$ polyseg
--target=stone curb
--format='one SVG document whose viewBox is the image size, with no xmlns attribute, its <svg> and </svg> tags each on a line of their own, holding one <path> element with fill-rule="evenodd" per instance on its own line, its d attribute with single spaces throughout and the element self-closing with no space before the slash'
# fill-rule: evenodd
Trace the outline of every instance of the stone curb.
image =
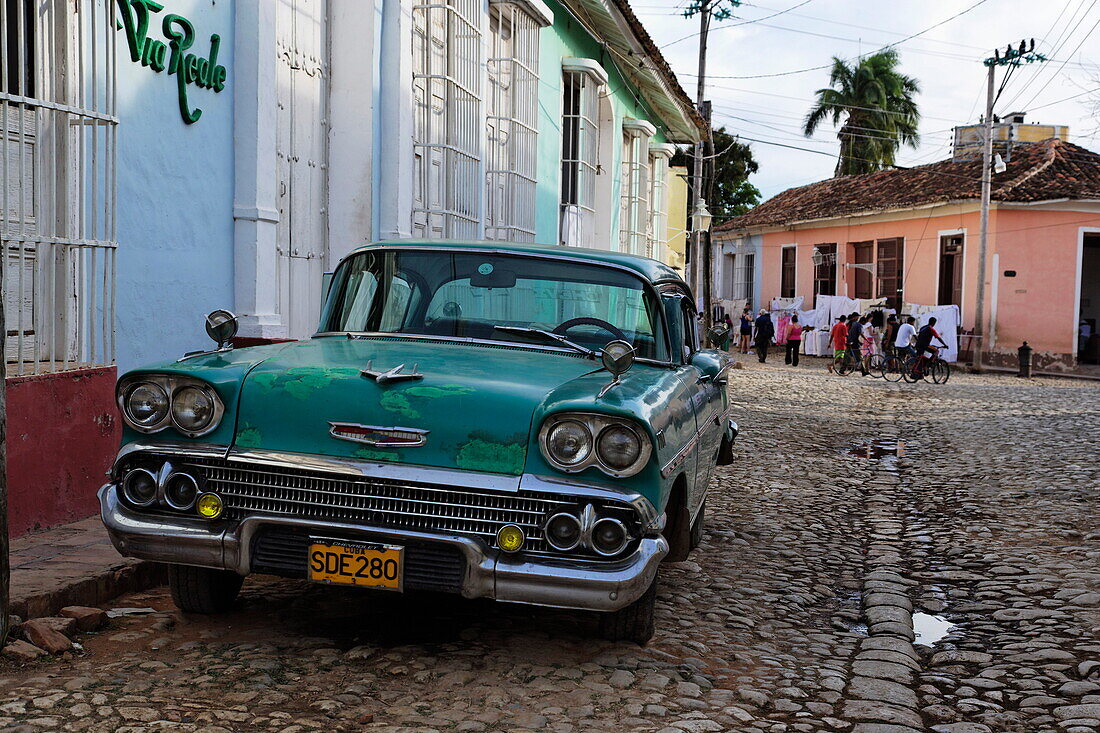
<svg viewBox="0 0 1100 733">
<path fill-rule="evenodd" d="M 117 564 L 103 569 L 87 577 L 62 580 L 54 587 L 47 590 L 12 599 L 10 612 L 25 619 L 53 616 L 62 608 L 69 606 L 99 606 L 122 594 L 149 589 L 167 582 L 167 567 L 161 563 L 121 558 Z"/>
</svg>

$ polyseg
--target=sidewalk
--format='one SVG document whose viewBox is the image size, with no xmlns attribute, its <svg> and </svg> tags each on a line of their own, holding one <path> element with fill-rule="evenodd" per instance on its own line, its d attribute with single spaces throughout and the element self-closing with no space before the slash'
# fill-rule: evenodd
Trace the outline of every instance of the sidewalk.
<svg viewBox="0 0 1100 733">
<path fill-rule="evenodd" d="M 123 593 L 144 589 L 166 582 L 165 566 L 120 556 L 111 544 L 99 517 L 94 517 L 25 536 L 11 542 L 11 583 L 12 613 L 25 619 L 54 615 L 61 608 L 68 606 L 98 606 Z"/>
</svg>

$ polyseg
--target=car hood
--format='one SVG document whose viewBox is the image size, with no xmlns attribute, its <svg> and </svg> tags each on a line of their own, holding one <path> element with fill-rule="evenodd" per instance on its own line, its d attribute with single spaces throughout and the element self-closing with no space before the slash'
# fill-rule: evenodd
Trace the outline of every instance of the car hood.
<svg viewBox="0 0 1100 733">
<path fill-rule="evenodd" d="M 595 370 L 599 364 L 578 355 L 519 347 L 384 337 L 347 338 L 327 337 L 291 344 L 251 370 L 242 386 L 234 444 L 237 449 L 262 449 L 518 475 L 523 472 L 534 413 L 549 394 Z M 333 422 L 385 428 L 409 428 L 428 431 L 424 445 L 391 449 L 333 437 L 329 426 Z M 405 374 L 415 369 L 423 378 L 379 383 L 361 372 L 369 365 L 373 371 L 385 371 L 403 364 Z"/>
</svg>

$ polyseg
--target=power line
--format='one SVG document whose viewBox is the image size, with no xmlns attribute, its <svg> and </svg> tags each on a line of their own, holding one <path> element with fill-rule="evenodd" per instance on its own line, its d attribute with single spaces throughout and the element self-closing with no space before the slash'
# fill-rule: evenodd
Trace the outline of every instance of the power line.
<svg viewBox="0 0 1100 733">
<path fill-rule="evenodd" d="M 796 5 L 795 5 L 762 18 L 743 21 L 729 25 L 717 27 L 711 30 L 727 29 L 747 24 L 756 23 L 779 16 L 801 7 L 813 0 L 804 0 Z M 684 40 L 702 35 L 699 31 L 685 36 L 660 47 L 662 51 Z"/>
<path fill-rule="evenodd" d="M 956 14 L 916 33 L 910 35 L 900 40 L 881 47 L 873 53 L 878 53 L 897 46 L 922 35 L 955 19 L 971 11 L 989 0 L 977 0 L 979 1 Z M 711 78 L 739 79 L 774 78 L 830 68 L 832 63 L 818 66 L 795 70 L 768 74 L 748 75 L 712 75 Z M 719 26 L 715 31 L 730 26 Z M 856 60 L 850 57 L 848 61 Z"/>
<path fill-rule="evenodd" d="M 717 89 L 762 95 L 793 100 L 808 103 L 815 103 L 814 99 L 781 94 L 727 86 L 717 85 L 712 85 L 712 89 Z M 905 113 L 889 110 L 885 110 L 854 105 L 847 105 L 852 109 L 871 111 L 886 114 L 900 115 L 905 116 Z M 956 123 L 957 119 L 922 115 L 922 119 Z"/>
<path fill-rule="evenodd" d="M 1034 94 L 1024 106 L 1030 105 L 1049 85 L 1055 79 L 1065 66 L 1065 62 L 1063 62 L 1054 73 L 1050 80 Z M 1070 55 L 1071 56 L 1077 52 L 1085 42 L 1092 34 L 1100 24 L 1100 17 L 1098 19 L 1073 50 Z M 1093 5 L 1096 5 L 1096 0 L 1094 0 Z"/>
<path fill-rule="evenodd" d="M 1052 45 L 1051 57 L 1057 55 L 1065 44 L 1069 41 L 1073 34 L 1070 29 L 1075 27 L 1077 12 L 1083 7 L 1086 0 L 1081 0 L 1077 7 L 1068 19 L 1065 27 L 1059 34 Z M 1012 98 L 1006 105 L 1010 107 L 1016 103 L 1023 95 L 1042 75 L 1042 69 L 1037 74 L 1032 75 L 1020 90 L 1016 92 Z M 1096 4 L 1097 0 L 1093 0 L 1081 18 L 1083 20 Z M 1052 77 L 1053 80 L 1065 65 L 1064 61 Z M 1048 85 L 1044 85 L 1039 91 L 1043 89 Z"/>
</svg>

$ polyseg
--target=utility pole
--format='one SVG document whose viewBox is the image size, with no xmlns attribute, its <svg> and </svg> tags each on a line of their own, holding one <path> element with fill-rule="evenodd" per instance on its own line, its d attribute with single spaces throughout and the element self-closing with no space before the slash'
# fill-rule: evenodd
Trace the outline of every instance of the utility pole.
<svg viewBox="0 0 1100 733">
<path fill-rule="evenodd" d="M 709 226 L 696 228 L 695 215 L 705 204 L 706 179 L 704 171 L 707 144 L 711 140 L 709 106 L 705 99 L 707 45 L 711 20 L 725 21 L 731 17 L 733 9 L 741 5 L 741 0 L 693 0 L 683 12 L 685 19 L 699 15 L 700 21 L 696 103 L 698 112 L 707 122 L 706 138 L 695 144 L 693 157 L 691 214 L 689 218 L 692 228 L 692 235 L 689 242 L 689 280 L 696 295 L 701 295 L 705 326 L 710 327 L 712 318 L 711 309 L 711 275 Z"/>
<path fill-rule="evenodd" d="M 995 71 L 997 66 L 1019 66 L 1025 63 L 1046 61 L 1045 56 L 1034 52 L 1034 38 L 1029 44 L 1022 40 L 1018 49 L 1009 44 L 1003 57 L 997 49 L 993 57 L 987 58 L 983 62 L 987 69 L 987 96 L 984 120 L 982 165 L 979 257 L 975 327 L 977 345 L 973 356 L 973 370 L 978 372 L 982 371 L 982 351 L 992 345 L 984 343 L 989 332 L 985 322 L 985 283 L 987 267 L 989 210 L 991 201 L 991 181 L 993 161 L 993 109 L 995 101 Z"/>
</svg>

